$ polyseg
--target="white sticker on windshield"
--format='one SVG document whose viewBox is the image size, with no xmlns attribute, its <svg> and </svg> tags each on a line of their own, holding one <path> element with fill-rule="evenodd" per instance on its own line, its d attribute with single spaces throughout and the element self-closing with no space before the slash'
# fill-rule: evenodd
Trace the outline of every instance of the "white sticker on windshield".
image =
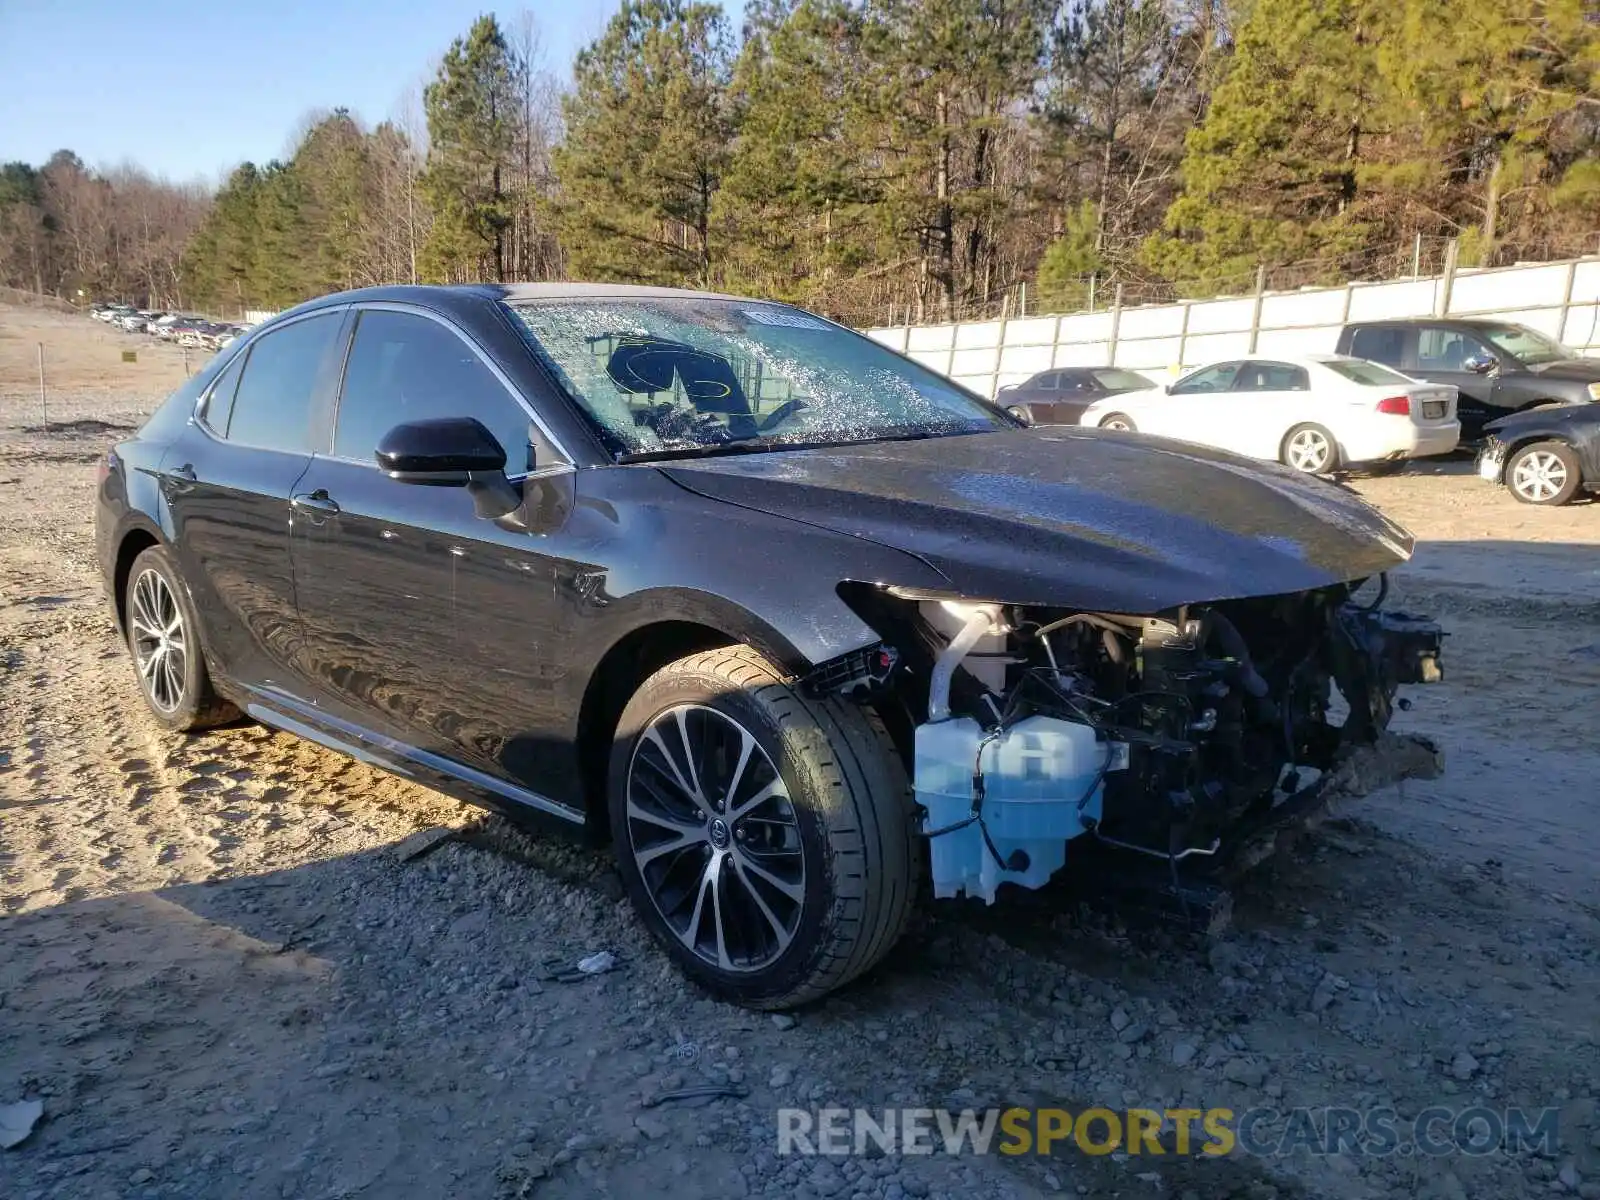
<svg viewBox="0 0 1600 1200">
<path fill-rule="evenodd" d="M 830 327 L 825 323 L 800 311 L 778 308 L 741 309 L 745 316 L 761 324 L 817 331 L 827 331 Z"/>
</svg>

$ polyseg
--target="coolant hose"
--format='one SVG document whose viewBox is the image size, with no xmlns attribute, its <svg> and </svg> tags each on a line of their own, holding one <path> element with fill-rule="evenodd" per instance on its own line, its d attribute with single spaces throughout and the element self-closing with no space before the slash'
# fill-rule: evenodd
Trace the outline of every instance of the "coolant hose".
<svg viewBox="0 0 1600 1200">
<path fill-rule="evenodd" d="M 1240 669 L 1240 680 L 1248 694 L 1258 699 L 1266 698 L 1270 689 L 1268 684 L 1255 669 L 1245 640 L 1229 619 L 1213 609 L 1208 611 L 1202 619 L 1203 636 L 1214 635 L 1224 651 L 1238 662 Z"/>
<path fill-rule="evenodd" d="M 998 621 L 999 613 L 992 605 L 974 611 L 968 621 L 952 639 L 938 657 L 930 676 L 928 712 L 930 722 L 942 721 L 950 716 L 949 699 L 951 684 L 955 669 L 981 638 L 988 634 Z"/>
</svg>

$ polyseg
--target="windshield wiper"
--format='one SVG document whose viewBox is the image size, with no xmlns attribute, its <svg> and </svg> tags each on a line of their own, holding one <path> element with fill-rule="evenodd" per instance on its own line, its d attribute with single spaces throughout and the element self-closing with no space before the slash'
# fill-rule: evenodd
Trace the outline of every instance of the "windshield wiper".
<svg viewBox="0 0 1600 1200">
<path fill-rule="evenodd" d="M 808 443 L 741 440 L 675 448 L 625 453 L 618 456 L 617 461 L 623 464 L 685 458 L 700 458 L 724 455 L 758 453 L 779 449 L 802 449 L 825 443 Z"/>
</svg>

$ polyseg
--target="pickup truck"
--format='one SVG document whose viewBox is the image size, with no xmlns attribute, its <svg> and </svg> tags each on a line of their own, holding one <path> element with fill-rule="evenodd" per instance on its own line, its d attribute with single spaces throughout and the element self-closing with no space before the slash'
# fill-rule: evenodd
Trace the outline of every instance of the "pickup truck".
<svg viewBox="0 0 1600 1200">
<path fill-rule="evenodd" d="M 1424 382 L 1456 385 L 1459 391 L 1458 408 L 1463 443 L 1481 441 L 1485 423 L 1509 414 L 1542 407 L 1589 403 L 1600 399 L 1600 358 L 1587 358 L 1536 331 L 1508 322 L 1489 319 L 1436 319 L 1430 318 L 1353 323 L 1342 327 L 1337 352 L 1382 363 Z"/>
</svg>

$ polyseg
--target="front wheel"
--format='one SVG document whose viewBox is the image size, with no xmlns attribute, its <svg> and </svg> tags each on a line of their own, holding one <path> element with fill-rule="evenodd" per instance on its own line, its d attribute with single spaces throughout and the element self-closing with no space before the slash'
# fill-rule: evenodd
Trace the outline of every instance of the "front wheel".
<svg viewBox="0 0 1600 1200">
<path fill-rule="evenodd" d="M 1338 446 L 1331 433 L 1322 426 L 1314 424 L 1304 424 L 1291 429 L 1282 443 L 1281 461 L 1292 469 L 1308 474 L 1316 475 L 1329 473 L 1337 469 L 1339 462 Z"/>
<path fill-rule="evenodd" d="M 797 1006 L 841 986 L 876 964 L 899 938 L 911 910 L 914 854 L 909 787 L 901 759 L 874 714 L 840 699 L 804 696 L 764 657 L 746 646 L 703 652 L 671 664 L 647 680 L 629 702 L 618 725 L 610 762 L 608 803 L 613 842 L 627 893 L 651 933 L 684 972 L 727 1000 L 763 1010 Z"/>
<path fill-rule="evenodd" d="M 1137 427 L 1132 418 L 1122 413 L 1112 413 L 1104 418 L 1099 424 L 1100 428 L 1109 430 L 1131 432 L 1137 432 Z"/>
<path fill-rule="evenodd" d="M 1506 464 L 1503 477 L 1513 496 L 1523 503 L 1545 506 L 1566 505 L 1582 487 L 1581 466 L 1572 448 L 1560 442 L 1547 441 L 1532 444 L 1516 451 Z"/>
</svg>

